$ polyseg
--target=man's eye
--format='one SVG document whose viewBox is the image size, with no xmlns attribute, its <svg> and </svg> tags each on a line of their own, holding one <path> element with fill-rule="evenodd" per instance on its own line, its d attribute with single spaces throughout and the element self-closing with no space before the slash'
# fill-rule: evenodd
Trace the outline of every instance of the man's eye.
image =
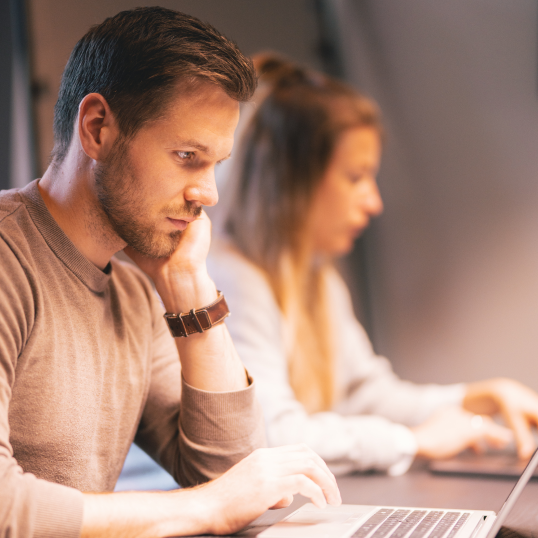
<svg viewBox="0 0 538 538">
<path fill-rule="evenodd" d="M 364 175 L 365 174 L 350 174 L 349 177 L 350 182 L 353 184 L 355 184 L 359 182 L 363 179 Z"/>
<path fill-rule="evenodd" d="M 194 152 L 186 151 L 178 151 L 177 154 L 181 160 L 189 160 L 193 158 L 194 156 Z"/>
</svg>

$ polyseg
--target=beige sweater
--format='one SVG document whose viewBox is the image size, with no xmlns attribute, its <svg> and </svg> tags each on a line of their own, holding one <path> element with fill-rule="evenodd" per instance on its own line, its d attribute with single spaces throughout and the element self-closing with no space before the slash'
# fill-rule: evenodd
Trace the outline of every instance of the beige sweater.
<svg viewBox="0 0 538 538">
<path fill-rule="evenodd" d="M 196 484 L 218 476 L 264 442 L 263 425 L 252 387 L 237 392 L 213 393 L 196 390 L 182 382 L 177 350 L 162 317 L 162 310 L 145 276 L 133 266 L 113 260 L 104 273 L 82 256 L 58 226 L 44 205 L 36 181 L 21 190 L 2 191 L 0 200 L 0 536 L 21 537 L 75 537 L 80 535 L 83 501 L 81 492 L 112 491 L 133 438 L 184 486 Z"/>
</svg>

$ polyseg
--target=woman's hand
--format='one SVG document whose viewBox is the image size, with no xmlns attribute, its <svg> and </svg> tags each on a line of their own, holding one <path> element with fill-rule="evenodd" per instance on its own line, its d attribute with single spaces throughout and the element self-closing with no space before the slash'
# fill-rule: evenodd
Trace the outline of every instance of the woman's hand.
<svg viewBox="0 0 538 538">
<path fill-rule="evenodd" d="M 531 428 L 538 425 L 538 394 L 522 384 L 514 380 L 499 378 L 468 384 L 463 404 L 464 408 L 474 413 L 491 415 L 501 414 L 506 424 L 514 432 L 519 458 L 528 459 L 535 448 L 535 444 Z"/>
<path fill-rule="evenodd" d="M 502 448 L 512 440 L 513 436 L 510 430 L 495 423 L 490 417 L 474 414 L 459 407 L 450 407 L 439 411 L 428 420 L 419 426 L 412 429 L 418 445 L 417 455 L 433 459 L 439 459 L 451 457 L 469 447 L 479 451 L 484 443 L 497 448 Z"/>
</svg>

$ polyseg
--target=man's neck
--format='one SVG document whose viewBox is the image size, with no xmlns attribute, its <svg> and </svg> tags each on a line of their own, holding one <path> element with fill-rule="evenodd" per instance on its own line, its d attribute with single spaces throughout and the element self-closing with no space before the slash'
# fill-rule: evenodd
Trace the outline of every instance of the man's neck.
<svg viewBox="0 0 538 538">
<path fill-rule="evenodd" d="M 125 244 L 113 231 L 108 224 L 106 217 L 98 202 L 92 187 L 93 181 L 93 168 L 95 163 L 82 152 L 71 147 L 68 154 L 60 165 L 49 167 L 38 184 L 39 191 L 47 208 L 59 226 L 80 252 L 90 261 L 102 270 L 106 267 L 113 255 L 124 248 Z"/>
</svg>

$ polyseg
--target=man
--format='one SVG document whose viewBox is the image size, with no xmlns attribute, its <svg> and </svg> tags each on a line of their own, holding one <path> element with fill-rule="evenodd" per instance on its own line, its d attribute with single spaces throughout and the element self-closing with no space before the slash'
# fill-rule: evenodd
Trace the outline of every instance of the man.
<svg viewBox="0 0 538 538">
<path fill-rule="evenodd" d="M 230 155 L 240 102 L 250 98 L 256 83 L 250 62 L 216 30 L 189 16 L 160 8 L 145 8 L 121 13 L 89 31 L 75 47 L 64 72 L 54 120 L 55 144 L 51 164 L 42 178 L 23 189 L 3 192 L 0 200 L 0 535 L 13 537 L 150 536 L 233 532 L 272 506 L 286 506 L 297 491 L 309 497 L 318 505 L 341 502 L 335 480 L 319 457 L 302 445 L 253 451 L 264 444 L 263 428 L 252 382 L 238 358 L 224 323 L 228 308 L 206 273 L 205 260 L 209 244 L 210 224 L 201 207 L 217 203 L 213 172 L 216 164 Z M 200 485 L 196 488 L 167 492 L 110 494 L 133 438 L 184 486 Z M 122 248 L 151 277 L 169 315 L 166 321 L 147 279 L 136 268 L 111 259 Z"/>
</svg>

